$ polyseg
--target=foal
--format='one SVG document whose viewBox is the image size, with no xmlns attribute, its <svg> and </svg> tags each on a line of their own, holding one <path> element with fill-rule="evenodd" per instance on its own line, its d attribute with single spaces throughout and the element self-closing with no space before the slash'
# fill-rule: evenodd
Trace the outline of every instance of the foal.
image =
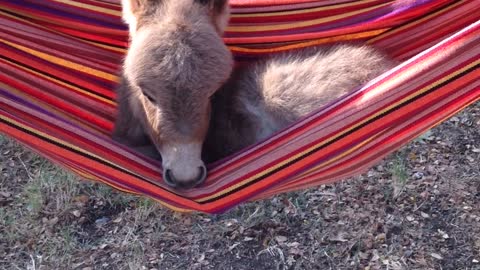
<svg viewBox="0 0 480 270">
<path fill-rule="evenodd" d="M 118 90 L 119 113 L 114 136 L 132 146 L 140 146 L 150 139 L 162 157 L 165 181 L 171 186 L 189 188 L 197 185 L 205 179 L 206 171 L 202 157 L 203 144 L 204 160 L 212 161 L 230 154 L 265 138 L 328 102 L 369 81 L 391 67 L 393 62 L 373 48 L 365 46 L 344 45 L 311 49 L 280 55 L 231 75 L 233 63 L 231 54 L 225 46 L 221 37 L 228 20 L 228 5 L 226 0 L 122 0 L 124 16 L 130 27 L 131 43 L 125 62 L 122 82 Z"/>
<path fill-rule="evenodd" d="M 191 187 L 201 183 L 206 177 L 206 168 L 201 158 L 202 146 L 208 129 L 210 117 L 210 98 L 227 80 L 232 70 L 233 62 L 231 54 L 223 42 L 221 37 L 228 21 L 228 7 L 227 0 L 122 0 L 123 18 L 130 26 L 130 46 L 124 64 L 121 82 L 117 92 L 119 109 L 113 137 L 123 143 L 137 148 L 148 146 L 149 138 L 161 155 L 164 179 L 170 186 Z"/>
</svg>

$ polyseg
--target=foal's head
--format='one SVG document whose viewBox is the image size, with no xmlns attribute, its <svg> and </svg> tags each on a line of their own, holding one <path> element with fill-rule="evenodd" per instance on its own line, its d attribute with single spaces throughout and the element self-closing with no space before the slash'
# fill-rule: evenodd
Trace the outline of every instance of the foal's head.
<svg viewBox="0 0 480 270">
<path fill-rule="evenodd" d="M 221 37 L 228 20 L 228 7 L 227 0 L 122 0 L 124 19 L 129 23 L 131 42 L 124 65 L 124 75 L 132 91 L 130 101 L 134 114 L 138 116 L 161 155 L 165 182 L 176 187 L 192 187 L 202 182 L 206 177 L 206 168 L 201 159 L 202 145 L 208 129 L 210 113 L 210 98 L 228 78 L 232 70 L 233 62 L 231 54 L 223 42 Z"/>
</svg>

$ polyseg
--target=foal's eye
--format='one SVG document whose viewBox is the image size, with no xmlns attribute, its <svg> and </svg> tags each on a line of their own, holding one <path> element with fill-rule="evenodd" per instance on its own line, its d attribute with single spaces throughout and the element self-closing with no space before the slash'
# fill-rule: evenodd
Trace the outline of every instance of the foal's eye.
<svg viewBox="0 0 480 270">
<path fill-rule="evenodd" d="M 148 94 L 147 95 L 144 91 L 143 94 L 150 102 L 154 103 L 154 101 L 153 97 Z"/>
</svg>

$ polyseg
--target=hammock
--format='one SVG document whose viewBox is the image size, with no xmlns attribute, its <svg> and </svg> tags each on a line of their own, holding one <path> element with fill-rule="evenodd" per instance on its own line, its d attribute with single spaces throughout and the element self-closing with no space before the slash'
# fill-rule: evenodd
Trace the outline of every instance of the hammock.
<svg viewBox="0 0 480 270">
<path fill-rule="evenodd" d="M 209 178 L 200 188 L 184 191 L 171 190 L 162 180 L 160 163 L 139 155 L 110 139 L 116 107 L 113 90 L 117 80 L 116 74 L 127 45 L 127 31 L 120 19 L 119 1 L 93 0 L 0 0 L 0 132 L 12 137 L 47 158 L 65 167 L 84 178 L 102 182 L 122 191 L 148 196 L 177 211 L 222 212 L 244 201 L 265 198 L 279 193 L 311 187 L 340 180 L 362 172 L 390 153 L 480 98 L 480 0 L 399 0 L 395 1 L 363 0 L 232 0 L 232 21 L 224 37 L 238 62 L 248 62 L 269 54 L 315 45 L 354 40 L 366 42 L 381 48 L 401 62 L 399 66 L 387 72 L 360 89 L 352 89 L 352 93 L 330 104 L 266 140 L 226 159 L 209 166 Z"/>
</svg>

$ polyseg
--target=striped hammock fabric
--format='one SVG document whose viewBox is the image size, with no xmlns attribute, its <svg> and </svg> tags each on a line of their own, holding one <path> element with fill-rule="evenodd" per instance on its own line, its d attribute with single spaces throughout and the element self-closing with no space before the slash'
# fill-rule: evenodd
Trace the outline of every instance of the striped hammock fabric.
<svg viewBox="0 0 480 270">
<path fill-rule="evenodd" d="M 121 23 L 119 0 L 0 0 L 0 132 L 16 139 L 40 154 L 85 178 L 105 183 L 123 191 L 148 196 L 177 211 L 222 212 L 244 201 L 264 198 L 280 193 L 333 182 L 360 173 L 390 153 L 480 98 L 480 0 L 357 0 L 231 0 L 233 17 L 224 38 L 239 62 L 249 62 L 269 54 L 315 45 L 355 40 L 369 43 L 383 49 L 402 63 L 360 89 L 352 89 L 351 94 L 333 102 L 268 139 L 226 159 L 209 166 L 209 176 L 205 184 L 198 188 L 186 191 L 171 190 L 162 180 L 160 163 L 146 158 L 111 140 L 110 136 L 116 111 L 114 88 L 117 81 L 116 75 L 127 46 L 127 27 Z"/>
</svg>

